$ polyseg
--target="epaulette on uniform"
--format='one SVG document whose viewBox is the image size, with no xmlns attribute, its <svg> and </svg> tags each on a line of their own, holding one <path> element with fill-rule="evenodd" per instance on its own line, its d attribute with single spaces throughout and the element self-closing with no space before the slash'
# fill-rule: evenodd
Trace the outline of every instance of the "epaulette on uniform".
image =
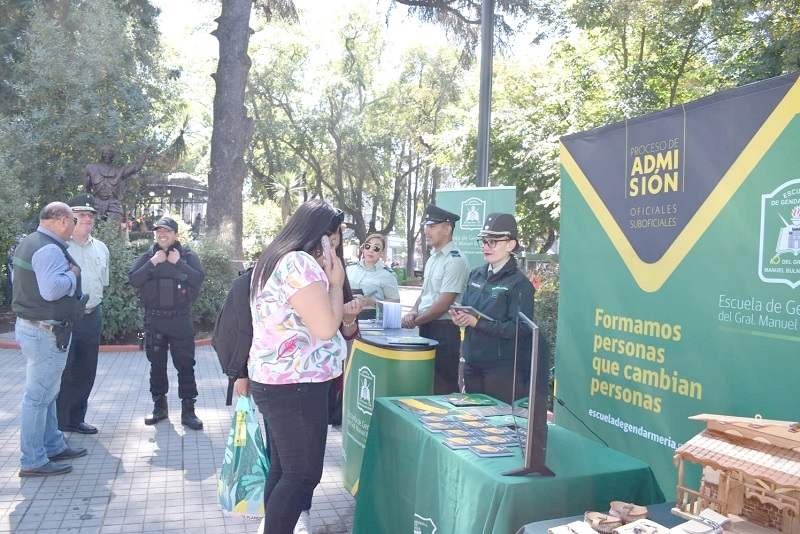
<svg viewBox="0 0 800 534">
<path fill-rule="evenodd" d="M 391 268 L 384 266 L 383 269 L 392 274 L 395 274 L 393 270 Z"/>
<path fill-rule="evenodd" d="M 458 250 L 451 250 L 450 253 L 451 256 L 456 257 L 461 257 L 460 251 Z"/>
</svg>

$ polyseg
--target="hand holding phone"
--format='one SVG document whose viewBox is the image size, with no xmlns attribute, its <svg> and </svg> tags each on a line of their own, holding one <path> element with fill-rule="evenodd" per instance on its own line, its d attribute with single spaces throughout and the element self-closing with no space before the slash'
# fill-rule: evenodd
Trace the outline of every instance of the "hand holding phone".
<svg viewBox="0 0 800 534">
<path fill-rule="evenodd" d="M 323 260 L 324 268 L 329 270 L 331 267 L 331 255 L 332 247 L 330 239 L 327 235 L 323 235 L 321 239 L 321 243 L 323 252 Z"/>
</svg>

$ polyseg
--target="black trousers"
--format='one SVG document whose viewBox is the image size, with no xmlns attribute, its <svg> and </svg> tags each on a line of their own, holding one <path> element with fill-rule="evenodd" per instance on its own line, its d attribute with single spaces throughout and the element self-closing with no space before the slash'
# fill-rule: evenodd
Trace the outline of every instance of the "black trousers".
<svg viewBox="0 0 800 534">
<path fill-rule="evenodd" d="M 525 387 L 524 373 L 518 369 L 516 377 L 516 385 L 514 378 L 514 360 L 499 360 L 494 362 L 466 363 L 464 367 L 464 383 L 466 393 L 483 393 L 508 404 L 512 404 L 512 387 L 514 391 L 514 400 L 529 396 L 529 389 Z"/>
<path fill-rule="evenodd" d="M 88 399 L 95 381 L 98 361 L 98 355 L 102 329 L 102 314 L 99 304 L 91 313 L 87 314 L 73 325 L 72 336 L 65 368 L 62 373 L 60 390 L 56 402 L 57 419 L 59 427 L 75 426 L 84 421 L 88 406 Z"/>
<path fill-rule="evenodd" d="M 173 364 L 178 373 L 178 394 L 181 399 L 195 399 L 198 395 L 194 373 L 195 359 L 195 353 L 194 332 L 192 320 L 189 313 L 172 317 L 157 317 L 146 315 L 145 320 L 145 345 L 147 357 L 151 365 L 150 378 L 150 391 L 154 400 L 158 397 L 167 394 L 169 387 L 167 368 L 168 352 L 171 352 Z"/>
<path fill-rule="evenodd" d="M 439 343 L 436 348 L 436 352 L 434 365 L 435 369 L 434 380 L 434 394 L 448 394 L 460 391 L 458 384 L 458 371 L 461 340 L 460 335 L 460 328 L 451 321 L 447 320 L 437 320 L 419 327 L 420 336 L 435 340 Z"/>
<path fill-rule="evenodd" d="M 310 508 L 314 491 L 322 477 L 328 426 L 328 392 L 331 386 L 330 381 L 280 385 L 262 384 L 251 380 L 251 392 L 254 401 L 267 421 L 270 457 L 271 464 L 264 490 L 265 512 L 265 533 L 291 534 L 301 512 Z"/>
</svg>

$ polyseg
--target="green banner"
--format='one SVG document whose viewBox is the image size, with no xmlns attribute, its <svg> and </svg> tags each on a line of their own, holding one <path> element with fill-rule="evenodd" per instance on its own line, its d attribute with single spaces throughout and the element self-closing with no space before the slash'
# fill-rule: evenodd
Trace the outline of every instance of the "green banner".
<svg viewBox="0 0 800 534">
<path fill-rule="evenodd" d="M 556 404 L 556 423 L 587 435 L 585 424 L 611 446 L 650 463 L 666 495 L 676 486 L 677 472 L 672 460 L 674 449 L 706 427 L 686 418 L 702 413 L 798 420 L 797 359 L 800 343 L 800 208 L 800 119 L 800 90 L 797 73 L 727 91 L 658 113 L 561 139 L 562 196 L 559 315 L 556 366 L 556 393 L 569 410 Z M 700 476 L 697 468 L 684 481 Z"/>
<path fill-rule="evenodd" d="M 477 236 L 487 215 L 496 212 L 515 214 L 516 188 L 511 186 L 500 186 L 498 187 L 477 187 L 465 189 L 449 189 L 436 191 L 436 205 L 444 209 L 459 215 L 460 219 L 456 224 L 453 239 L 460 250 L 464 253 L 468 260 L 471 268 L 479 267 L 485 263 L 481 249 L 477 244 Z"/>
<path fill-rule="evenodd" d="M 435 348 L 425 347 L 421 350 L 380 347 L 355 339 L 345 369 L 345 380 L 343 400 L 343 414 L 342 431 L 343 453 L 342 476 L 344 486 L 354 497 L 358 491 L 361 465 L 376 397 L 395 396 L 428 395 L 433 392 L 433 383 Z"/>
</svg>

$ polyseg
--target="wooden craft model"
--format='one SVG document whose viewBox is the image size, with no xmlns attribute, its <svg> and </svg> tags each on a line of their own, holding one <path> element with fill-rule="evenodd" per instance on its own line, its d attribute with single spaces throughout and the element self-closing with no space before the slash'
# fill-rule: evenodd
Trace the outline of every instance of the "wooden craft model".
<svg viewBox="0 0 800 534">
<path fill-rule="evenodd" d="M 731 531 L 745 533 L 780 532 L 784 534 L 800 534 L 800 423 L 709 414 L 702 414 L 689 418 L 706 422 L 708 427 L 675 451 L 674 461 L 678 469 L 678 479 L 676 505 L 672 512 L 687 519 L 708 508 L 731 519 Z M 699 488 L 695 490 L 684 486 L 684 461 L 700 464 L 704 469 Z"/>
</svg>

